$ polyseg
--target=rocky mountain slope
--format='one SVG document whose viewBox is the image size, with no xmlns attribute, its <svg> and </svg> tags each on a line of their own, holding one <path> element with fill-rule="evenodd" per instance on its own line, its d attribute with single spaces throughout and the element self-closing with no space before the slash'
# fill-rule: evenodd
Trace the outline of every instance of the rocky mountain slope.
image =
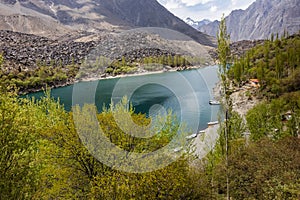
<svg viewBox="0 0 300 200">
<path fill-rule="evenodd" d="M 149 56 L 159 56 L 159 52 L 165 52 L 172 55 L 179 55 L 192 56 L 201 58 L 209 63 L 213 60 L 209 56 L 208 51 L 213 48 L 208 47 L 204 47 L 200 44 L 192 40 L 189 41 L 185 40 L 175 40 L 164 38 L 164 35 L 159 35 L 144 31 L 129 31 L 114 35 L 108 34 L 98 36 L 97 40 L 85 42 L 75 41 L 71 38 L 68 40 L 54 40 L 44 37 L 16 32 L 0 30 L 0 52 L 3 56 L 5 60 L 14 64 L 10 67 L 17 68 L 23 68 L 27 70 L 35 68 L 40 61 L 47 65 L 51 65 L 51 61 L 55 65 L 68 65 L 74 63 L 79 64 L 89 56 L 105 57 L 111 60 L 117 60 L 126 55 L 128 59 L 133 59 L 133 60 Z"/>
<path fill-rule="evenodd" d="M 233 11 L 230 15 L 226 17 L 227 27 L 232 41 L 248 40 L 261 39 L 265 39 L 270 38 L 271 34 L 275 34 L 283 35 L 285 29 L 290 34 L 297 33 L 300 29 L 300 5 L 299 0 L 257 0 L 245 10 L 237 10 Z M 215 37 L 217 32 L 219 23 L 218 21 L 214 21 L 214 22 L 201 26 L 198 30 Z"/>
<path fill-rule="evenodd" d="M 30 34 L 25 34 L 16 32 L 8 31 L 0 31 L 0 51 L 4 57 L 5 61 L 10 63 L 9 67 L 11 68 L 29 70 L 36 68 L 39 62 L 43 63 L 46 65 L 50 65 L 51 62 L 55 61 L 54 65 L 59 65 L 59 64 L 64 66 L 73 63 L 71 62 L 79 63 L 84 60 L 86 55 L 96 46 L 96 42 L 85 42 L 87 43 L 79 42 L 67 41 L 63 42 L 56 40 L 52 40 L 45 37 L 42 37 Z"/>
<path fill-rule="evenodd" d="M 5 30 L 10 30 L 28 33 L 47 35 L 55 34 L 60 35 L 76 31 L 99 32 L 118 32 L 138 27 L 159 27 L 166 28 L 178 31 L 187 35 L 203 45 L 212 46 L 216 45 L 212 42 L 212 38 L 194 29 L 172 14 L 162 6 L 155 0 L 89 0 L 85 1 L 79 0 L 0 0 L 0 29 Z M 42 27 L 40 31 L 38 27 Z"/>
<path fill-rule="evenodd" d="M 184 39 L 180 40 L 181 35 L 175 37 L 172 33 L 163 33 L 162 29 L 160 35 L 145 31 L 126 31 L 122 33 L 113 35 L 108 33 L 97 36 L 97 39 L 85 42 L 79 41 L 75 41 L 72 37 L 61 40 L 55 40 L 31 34 L 0 30 L 0 53 L 4 60 L 0 68 L 0 80 L 3 83 L 12 83 L 19 87 L 21 93 L 40 90 L 46 84 L 51 87 L 57 87 L 72 83 L 77 75 L 84 73 L 85 77 L 89 77 L 98 78 L 107 75 L 106 69 L 115 63 L 120 62 L 124 59 L 129 63 L 135 63 L 136 67 L 135 72 L 138 73 L 145 70 L 138 62 L 146 58 L 170 57 L 183 56 L 187 59 L 188 63 L 195 64 L 198 66 L 210 65 L 214 63 L 208 52 L 213 47 L 206 47 L 192 40 Z M 199 60 L 189 60 L 196 57 Z M 158 63 L 154 60 L 153 66 Z M 166 66 L 169 70 L 171 66 Z M 170 38 L 165 37 L 172 35 Z"/>
</svg>

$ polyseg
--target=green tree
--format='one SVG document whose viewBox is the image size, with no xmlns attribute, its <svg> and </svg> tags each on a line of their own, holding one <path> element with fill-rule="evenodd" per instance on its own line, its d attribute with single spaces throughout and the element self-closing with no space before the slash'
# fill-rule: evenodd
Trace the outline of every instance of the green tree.
<svg viewBox="0 0 300 200">
<path fill-rule="evenodd" d="M 228 65 L 230 61 L 230 37 L 227 33 L 227 29 L 225 19 L 223 14 L 219 27 L 219 30 L 217 35 L 218 47 L 218 55 L 220 64 L 219 67 L 220 74 L 223 92 L 225 96 L 224 99 L 223 106 L 222 104 L 225 114 L 225 125 L 224 129 L 220 129 L 222 130 L 221 135 L 224 135 L 224 144 L 226 165 L 226 169 L 227 169 L 228 169 L 229 163 L 228 157 L 229 155 L 229 142 L 231 131 L 231 126 L 229 120 L 230 117 L 232 113 L 232 100 L 230 96 L 231 94 L 230 85 L 230 81 L 228 78 Z M 227 199 L 229 200 L 230 198 L 229 175 L 228 171 L 226 170 L 226 182 L 227 188 L 226 187 Z"/>
<path fill-rule="evenodd" d="M 230 174 L 231 196 L 235 199 L 282 199 L 293 200 L 299 199 L 300 195 L 299 189 L 300 185 L 300 166 L 299 154 L 300 140 L 293 137 L 289 137 L 275 142 L 268 139 L 264 139 L 256 143 L 252 143 L 247 147 L 238 151 L 230 157 L 230 163 L 229 168 Z M 225 169 L 221 166 L 225 163 L 220 163 L 216 176 L 220 177 L 224 177 Z"/>
<path fill-rule="evenodd" d="M 2 54 L 0 54 L 0 71 L 2 68 L 2 66 L 4 62 L 4 58 Z"/>
<path fill-rule="evenodd" d="M 39 165 L 35 161 L 37 153 L 38 140 L 38 136 L 40 129 L 38 119 L 40 113 L 36 113 L 36 108 L 32 102 L 24 99 L 18 99 L 15 93 L 7 92 L 6 88 L 0 87 L 0 178 L 0 199 L 32 199 L 38 187 L 38 177 L 37 177 Z"/>
</svg>

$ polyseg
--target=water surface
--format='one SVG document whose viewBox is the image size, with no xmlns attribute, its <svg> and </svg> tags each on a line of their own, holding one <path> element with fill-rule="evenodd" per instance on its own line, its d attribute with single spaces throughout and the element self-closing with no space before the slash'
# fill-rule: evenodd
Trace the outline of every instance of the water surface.
<svg viewBox="0 0 300 200">
<path fill-rule="evenodd" d="M 209 105 L 209 100 L 212 99 L 212 89 L 218 81 L 217 66 L 206 67 L 206 68 L 176 72 L 167 72 L 159 74 L 152 74 L 140 76 L 133 76 L 129 77 L 108 79 L 86 82 L 80 82 L 75 85 L 52 89 L 51 96 L 59 100 L 64 106 L 67 111 L 70 111 L 73 104 L 72 99 L 76 92 L 76 102 L 80 102 L 80 104 L 89 103 L 95 103 L 100 113 L 104 105 L 107 106 L 112 102 L 116 103 L 125 95 L 127 96 L 134 107 L 136 113 L 144 113 L 148 116 L 153 116 L 166 110 L 171 109 L 179 119 L 183 121 L 189 126 L 197 125 L 199 131 L 207 127 L 207 122 L 216 121 L 218 114 L 219 106 L 213 106 Z M 26 96 L 31 97 L 39 98 L 45 94 L 42 92 L 27 94 Z"/>
</svg>

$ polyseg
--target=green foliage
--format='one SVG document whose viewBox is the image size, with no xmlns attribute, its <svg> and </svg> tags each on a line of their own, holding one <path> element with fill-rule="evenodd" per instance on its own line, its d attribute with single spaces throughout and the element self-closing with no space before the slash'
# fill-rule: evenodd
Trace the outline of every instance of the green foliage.
<svg viewBox="0 0 300 200">
<path fill-rule="evenodd" d="M 297 137 L 300 132 L 299 128 L 300 122 L 300 95 L 299 91 L 294 93 L 286 94 L 280 98 L 272 100 L 271 102 L 263 102 L 259 104 L 249 111 L 246 116 L 247 122 L 248 127 L 251 133 L 251 137 L 253 141 L 258 141 L 265 137 L 270 137 L 277 140 L 282 138 L 286 136 L 293 136 Z"/>
<path fill-rule="evenodd" d="M 299 79 L 300 47 L 300 34 L 295 35 L 283 38 L 281 40 L 277 39 L 269 41 L 265 41 L 265 43 L 252 49 L 245 54 L 241 59 L 235 61 L 229 72 L 230 77 L 235 80 L 236 84 L 239 85 L 244 81 L 248 80 L 252 78 L 256 78 L 260 79 L 261 89 L 261 93 L 269 95 L 266 97 L 272 98 L 277 97 L 287 92 L 291 92 L 299 90 Z"/>
<path fill-rule="evenodd" d="M 125 57 L 124 56 L 119 60 L 113 62 L 106 68 L 105 73 L 112 75 L 116 75 L 125 74 L 135 73 L 137 71 L 141 64 L 143 69 L 149 71 L 159 71 L 164 69 L 164 66 L 177 67 L 184 67 L 188 65 L 189 65 L 189 63 L 185 57 L 178 55 L 167 55 L 169 56 L 161 55 L 163 56 L 159 56 L 153 57 L 154 56 L 145 57 L 141 59 L 138 59 L 134 61 L 127 61 Z"/>
<path fill-rule="evenodd" d="M 223 15 L 219 26 L 219 30 L 217 35 L 218 47 L 217 52 L 218 50 L 219 66 L 219 70 L 221 82 L 223 93 L 225 95 L 222 104 L 223 112 L 225 116 L 225 120 L 222 124 L 220 128 L 220 136 L 218 142 L 217 150 L 214 155 L 221 159 L 225 159 L 226 189 L 226 195 L 227 199 L 230 199 L 229 170 L 228 172 L 229 162 L 229 156 L 231 153 L 231 147 L 233 142 L 238 138 L 239 138 L 242 131 L 240 129 L 242 126 L 242 121 L 237 113 L 233 113 L 232 108 L 231 87 L 230 89 L 231 82 L 229 78 L 228 67 L 231 61 L 230 54 L 230 37 L 227 33 L 226 21 Z M 238 126 L 234 129 L 232 128 L 235 123 Z M 214 166 L 212 166 L 211 170 L 214 170 Z"/>
<path fill-rule="evenodd" d="M 4 62 L 4 58 L 2 54 L 0 54 L 0 71 L 2 69 L 2 65 Z"/>
<path fill-rule="evenodd" d="M 234 199 L 299 199 L 300 195 L 299 189 L 300 185 L 300 148 L 300 140 L 293 137 L 288 137 L 276 142 L 266 139 L 260 141 L 256 143 L 251 144 L 246 148 L 236 152 L 235 154 L 230 157 L 230 164 L 229 168 L 230 174 L 230 183 L 232 190 L 231 194 Z M 218 172 L 216 174 L 217 179 L 221 180 L 225 170 L 220 163 Z"/>
<path fill-rule="evenodd" d="M 159 170 L 143 174 L 128 173 L 117 171 L 103 164 L 94 158 L 82 143 L 82 139 L 77 135 L 72 113 L 67 113 L 59 103 L 52 100 L 49 92 L 39 100 L 18 99 L 16 95 L 6 91 L 0 93 L 0 143 L 0 173 L 1 177 L 0 182 L 0 199 L 200 199 L 200 192 L 197 185 L 193 182 L 197 173 L 195 169 L 191 170 L 189 164 L 193 160 L 188 153 L 168 166 Z M 102 113 L 96 115 L 100 125 L 111 142 L 131 152 L 152 152 L 168 144 L 177 132 L 179 127 L 176 118 L 171 113 L 165 118 L 157 119 L 165 124 L 158 134 L 148 140 L 135 138 L 123 132 L 116 123 L 114 115 L 128 114 L 135 123 L 141 125 L 148 125 L 151 121 L 141 114 L 136 114 L 123 102 L 113 105 Z M 88 124 L 91 122 L 86 118 L 82 118 L 83 123 Z M 85 108 L 90 109 L 90 105 L 84 105 Z M 141 167 L 146 164 L 141 162 Z M 125 119 L 125 124 L 129 124 Z M 129 130 L 134 130 L 129 126 Z"/>
<path fill-rule="evenodd" d="M 132 63 L 127 62 L 124 56 L 121 59 L 121 61 L 117 61 L 113 62 L 106 68 L 104 72 L 111 75 L 116 76 L 114 75 L 127 74 L 135 73 L 138 69 L 137 65 Z"/>
<path fill-rule="evenodd" d="M 39 112 L 37 112 L 37 108 L 32 102 L 25 99 L 18 99 L 14 93 L 7 92 L 5 88 L 0 87 L 0 178 L 0 199 L 32 199 L 38 187 L 39 180 L 37 175 L 39 166 L 35 161 L 38 150 L 38 141 L 36 140 L 41 129 L 39 125 Z"/>
<path fill-rule="evenodd" d="M 43 89 L 46 85 L 51 86 L 58 84 L 67 82 L 70 78 L 74 78 L 78 70 L 78 66 L 71 66 L 57 67 L 51 66 L 53 65 L 48 66 L 40 61 L 36 61 L 38 62 L 38 67 L 32 70 L 18 72 L 14 71 L 10 72 L 0 72 L 0 81 L 5 84 L 6 87 L 11 87 L 16 86 L 20 92 L 26 92 L 31 89 Z M 50 63 L 54 65 L 51 61 Z"/>
</svg>

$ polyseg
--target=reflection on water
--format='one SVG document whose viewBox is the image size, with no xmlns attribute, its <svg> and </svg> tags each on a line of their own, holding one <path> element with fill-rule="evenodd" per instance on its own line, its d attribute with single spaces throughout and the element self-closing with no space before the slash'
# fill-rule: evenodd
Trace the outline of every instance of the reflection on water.
<svg viewBox="0 0 300 200">
<path fill-rule="evenodd" d="M 121 83 L 119 78 L 102 80 L 98 81 L 77 83 L 80 84 L 79 93 L 82 94 L 82 103 L 90 103 L 86 95 L 92 92 L 91 86 L 97 84 L 97 88 L 95 96 L 95 102 L 100 113 L 103 105 L 108 106 L 112 100 L 114 103 L 122 98 L 123 94 L 126 94 L 134 107 L 136 113 L 144 113 L 148 116 L 154 116 L 159 113 L 163 113 L 170 109 L 174 112 L 180 121 L 183 117 L 186 124 L 190 125 L 196 121 L 199 121 L 198 126 L 198 131 L 207 127 L 207 122 L 217 120 L 219 106 L 209 106 L 209 100 L 213 98 L 212 96 L 212 90 L 218 80 L 217 70 L 217 66 L 195 70 L 191 70 L 179 72 L 170 72 L 159 74 L 154 74 L 143 76 L 130 77 L 122 78 Z M 56 99 L 60 99 L 66 110 L 70 111 L 72 106 L 72 98 L 73 86 L 68 86 L 51 90 L 51 95 Z M 27 96 L 38 98 L 43 95 L 43 92 L 28 94 Z M 120 92 L 115 92 L 116 87 L 122 91 L 120 95 L 117 94 Z M 160 84 L 155 80 L 161 80 L 164 84 Z M 142 82 L 146 83 L 137 85 L 137 82 Z M 131 89 L 135 88 L 133 92 Z"/>
</svg>

